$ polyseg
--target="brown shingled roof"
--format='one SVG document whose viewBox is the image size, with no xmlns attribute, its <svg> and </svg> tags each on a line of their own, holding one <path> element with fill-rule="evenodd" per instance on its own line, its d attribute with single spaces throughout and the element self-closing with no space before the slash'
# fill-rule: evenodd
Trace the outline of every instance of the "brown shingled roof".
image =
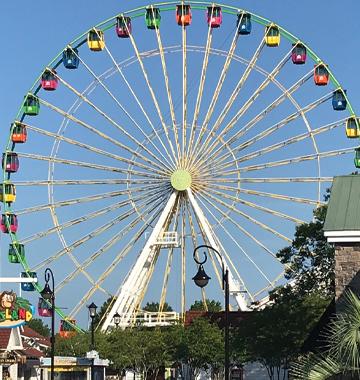
<svg viewBox="0 0 360 380">
<path fill-rule="evenodd" d="M 7 349 L 11 332 L 11 329 L 9 328 L 1 328 L 0 331 L 0 349 L 5 350 L 3 349 Z"/>
<path fill-rule="evenodd" d="M 26 325 L 25 324 L 22 328 L 21 335 L 28 338 L 34 338 L 39 341 L 40 344 L 46 345 L 50 347 L 51 346 L 50 339 L 47 337 L 45 337 L 40 334 Z"/>
</svg>

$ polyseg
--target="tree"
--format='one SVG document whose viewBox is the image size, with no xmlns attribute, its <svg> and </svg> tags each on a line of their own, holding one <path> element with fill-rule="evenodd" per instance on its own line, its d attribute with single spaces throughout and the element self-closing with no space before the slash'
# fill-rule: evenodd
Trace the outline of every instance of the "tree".
<svg viewBox="0 0 360 380">
<path fill-rule="evenodd" d="M 116 301 L 116 297 L 109 297 L 102 305 L 99 311 L 94 318 L 93 322 L 96 329 L 100 327 L 99 324 L 101 324 L 104 322 L 104 318 L 110 306 L 111 305 Z"/>
<path fill-rule="evenodd" d="M 178 349 L 178 358 L 189 366 L 192 378 L 194 378 L 199 374 L 200 370 L 211 371 L 214 375 L 218 374 L 223 367 L 224 359 L 224 339 L 221 329 L 216 325 L 211 323 L 208 319 L 202 318 L 195 318 L 191 325 L 185 329 L 183 338 Z"/>
<path fill-rule="evenodd" d="M 144 311 L 153 312 L 159 312 L 160 308 L 160 304 L 157 302 L 150 302 L 152 303 L 147 302 L 145 306 L 143 308 Z M 165 302 L 162 309 L 163 312 L 172 312 L 173 310 L 171 306 L 166 302 Z"/>
<path fill-rule="evenodd" d="M 222 308 L 221 302 L 214 300 L 212 300 L 206 299 L 206 303 L 208 311 L 211 312 L 219 312 L 223 309 Z M 205 311 L 205 309 L 204 304 L 202 300 L 196 300 L 190 307 L 190 311 Z"/>
<path fill-rule="evenodd" d="M 329 302 L 318 294 L 313 293 L 302 298 L 298 297 L 294 297 L 282 298 L 281 302 L 277 302 L 261 311 L 252 312 L 242 323 L 236 333 L 235 342 L 235 349 L 240 351 L 241 355 L 245 356 L 245 361 L 258 362 L 262 363 L 266 367 L 270 379 L 286 379 L 286 371 L 282 372 L 282 368 L 287 368 L 292 360 L 298 357 L 303 343 L 309 333 L 323 312 Z"/>
<path fill-rule="evenodd" d="M 330 324 L 324 336 L 329 345 L 327 351 L 323 354 L 317 354 L 311 353 L 306 357 L 301 359 L 298 363 L 294 363 L 291 370 L 292 378 L 300 380 L 323 380 L 333 378 L 338 375 L 345 375 L 347 379 L 359 379 L 360 375 L 360 355 L 359 351 L 360 343 L 360 298 L 350 291 L 345 294 L 346 305 L 344 311 L 337 315 Z"/>
<path fill-rule="evenodd" d="M 34 318 L 27 322 L 27 326 L 29 327 L 40 334 L 41 335 L 45 337 L 49 337 L 50 335 L 50 331 L 49 327 L 45 324 L 44 324 L 42 320 L 38 318 Z"/>
<path fill-rule="evenodd" d="M 334 253 L 334 247 L 328 244 L 323 232 L 323 227 L 325 220 L 327 210 L 327 206 L 321 206 L 314 211 L 314 220 L 309 223 L 304 223 L 296 227 L 295 235 L 291 245 L 280 250 L 276 255 L 285 266 L 285 277 L 290 280 L 294 280 L 291 286 L 291 292 L 298 292 L 303 295 L 313 292 L 320 292 L 326 297 L 332 297 L 334 293 L 335 266 Z M 285 290 L 289 287 L 288 285 Z"/>
<path fill-rule="evenodd" d="M 79 333 L 72 337 L 66 338 L 61 337 L 57 333 L 55 341 L 55 351 L 56 355 L 61 356 L 74 356 L 81 357 L 85 356 L 86 352 L 89 351 L 89 346 L 90 338 L 89 334 Z"/>
<path fill-rule="evenodd" d="M 144 379 L 156 378 L 161 368 L 172 365 L 176 360 L 177 345 L 181 338 L 180 338 L 183 328 L 182 326 L 175 326 L 164 329 L 157 328 L 153 329 L 144 328 L 124 329 L 114 329 L 108 334 L 106 334 L 104 344 L 99 347 L 100 354 L 109 359 L 112 363 L 112 367 L 117 370 L 119 374 L 124 370 L 132 370 L 143 375 Z"/>
</svg>

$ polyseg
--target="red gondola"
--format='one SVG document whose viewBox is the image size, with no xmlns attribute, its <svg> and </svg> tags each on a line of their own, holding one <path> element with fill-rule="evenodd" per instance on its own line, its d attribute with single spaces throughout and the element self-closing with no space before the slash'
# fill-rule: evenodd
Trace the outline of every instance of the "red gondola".
<svg viewBox="0 0 360 380">
<path fill-rule="evenodd" d="M 329 72 L 326 65 L 322 63 L 318 65 L 315 65 L 314 68 L 314 81 L 316 85 L 320 86 L 324 86 L 328 84 L 329 80 Z"/>
<path fill-rule="evenodd" d="M 42 298 L 40 296 L 38 303 L 38 312 L 39 316 L 44 317 L 50 317 L 52 316 L 52 312 L 50 303 L 49 303 Z"/>
<path fill-rule="evenodd" d="M 41 80 L 41 86 L 44 90 L 49 91 L 55 91 L 58 86 L 58 79 L 56 75 L 56 71 L 54 70 L 46 69 L 42 75 Z"/>
<path fill-rule="evenodd" d="M 303 44 L 299 43 L 295 43 L 297 44 L 293 44 L 292 55 L 292 62 L 295 64 L 305 64 L 307 57 L 307 52 L 306 48 Z"/>
<path fill-rule="evenodd" d="M 178 25 L 183 26 L 187 26 L 191 24 L 192 19 L 191 6 L 188 4 L 181 4 L 176 6 L 176 20 Z"/>
<path fill-rule="evenodd" d="M 10 230 L 11 233 L 16 233 L 18 228 L 18 220 L 16 215 L 11 213 L 6 213 L 8 214 L 2 214 L 2 216 L 0 224 L 0 228 L 1 232 L 5 233 L 9 233 L 9 230 Z M 10 228 L 8 229 L 8 224 Z"/>
<path fill-rule="evenodd" d="M 76 331 L 72 324 L 76 324 L 76 320 L 70 319 L 72 320 L 61 320 L 60 322 L 60 326 L 59 335 L 64 338 L 70 338 L 76 335 Z"/>
<path fill-rule="evenodd" d="M 220 6 L 211 6 L 207 8 L 207 21 L 208 25 L 212 28 L 219 28 L 222 23 L 222 10 Z"/>
<path fill-rule="evenodd" d="M 11 125 L 11 139 L 13 143 L 25 143 L 27 140 L 27 130 L 25 125 L 21 123 L 17 122 L 16 122 Z"/>
<path fill-rule="evenodd" d="M 18 171 L 19 167 L 19 161 L 17 153 L 13 152 L 5 152 L 7 153 L 3 153 L 2 160 L 2 168 L 8 173 L 14 173 Z"/>
</svg>

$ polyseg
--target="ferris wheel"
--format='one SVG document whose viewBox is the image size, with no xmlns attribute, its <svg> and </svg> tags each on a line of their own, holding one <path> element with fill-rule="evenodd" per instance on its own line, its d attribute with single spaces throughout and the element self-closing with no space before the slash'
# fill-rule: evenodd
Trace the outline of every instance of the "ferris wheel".
<svg viewBox="0 0 360 380">
<path fill-rule="evenodd" d="M 184 313 L 191 298 L 207 297 L 204 288 L 197 296 L 190 280 L 197 270 L 191 256 L 198 245 L 207 243 L 220 252 L 229 272 L 230 291 L 235 309 L 247 310 L 275 287 L 284 283 L 284 268 L 276 256 L 277 250 L 290 243 L 296 226 L 311 218 L 313 209 L 323 203 L 322 194 L 335 175 L 350 172 L 355 151 L 355 164 L 360 167 L 360 153 L 356 151 L 359 123 L 347 95 L 325 62 L 305 43 L 275 23 L 240 8 L 199 1 L 155 4 L 121 12 L 90 29 L 70 43 L 49 63 L 26 95 L 10 130 L 9 140 L 3 155 L 2 216 L 1 231 L 9 235 L 9 263 L 21 265 L 24 277 L 40 276 L 47 267 L 51 267 L 57 278 L 56 291 L 57 303 L 68 307 L 66 311 L 57 310 L 62 319 L 77 328 L 75 321 L 94 297 L 100 303 L 112 298 L 103 326 L 104 330 L 114 325 L 113 315 L 119 313 L 121 326 L 130 325 L 146 300 L 158 301 L 160 316 L 166 301 L 177 306 L 179 312 Z M 208 251 L 213 275 L 221 287 L 221 260 Z M 41 291 L 41 285 L 24 283 L 22 289 Z M 39 308 L 40 315 L 49 316 L 44 303 Z"/>
</svg>

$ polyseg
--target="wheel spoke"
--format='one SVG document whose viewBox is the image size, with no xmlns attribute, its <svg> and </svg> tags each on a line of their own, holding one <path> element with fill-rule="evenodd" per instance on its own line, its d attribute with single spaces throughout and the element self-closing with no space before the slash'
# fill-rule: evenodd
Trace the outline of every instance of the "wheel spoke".
<svg viewBox="0 0 360 380">
<path fill-rule="evenodd" d="M 83 244 L 105 232 L 118 223 L 124 220 L 132 214 L 136 212 L 134 209 L 128 211 L 115 218 L 109 222 L 103 225 L 89 233 L 85 235 L 71 244 L 62 249 L 52 256 L 35 266 L 32 271 L 37 271 L 42 268 L 52 263 L 53 261 L 58 259 L 64 255 L 72 251 Z M 153 197 L 151 201 L 154 202 L 159 199 L 158 195 L 157 197 Z"/>
<path fill-rule="evenodd" d="M 132 166 L 136 166 L 140 168 L 144 169 L 157 174 L 163 174 L 165 170 L 154 169 L 153 166 L 146 165 L 138 162 L 103 150 L 82 142 L 60 135 L 26 124 L 25 124 L 27 129 L 35 132 L 52 138 L 58 141 L 62 141 L 74 146 L 80 147 L 92 152 L 126 163 Z"/>
<path fill-rule="evenodd" d="M 194 161 L 199 155 L 201 150 L 206 149 L 209 142 L 211 138 L 220 126 L 228 113 L 232 107 L 240 92 L 247 79 L 255 66 L 257 61 L 260 56 L 262 50 L 265 45 L 265 38 L 263 37 L 260 43 L 248 65 L 245 70 L 241 78 L 232 93 L 224 108 L 219 114 L 219 116 L 216 121 L 214 125 L 210 130 L 208 136 L 205 140 L 200 149 L 196 150 L 196 145 L 194 148 L 195 155 L 194 156 Z M 201 139 L 197 139 L 198 146 L 201 142 Z"/>
<path fill-rule="evenodd" d="M 223 223 L 220 223 L 220 221 L 214 214 L 206 204 L 201 200 L 203 199 L 212 207 L 214 208 L 221 214 L 225 217 L 227 217 L 225 213 L 218 207 L 212 202 L 206 198 L 206 194 L 199 193 L 199 198 L 198 198 L 200 202 L 203 206 L 209 213 L 226 234 L 235 244 L 248 260 L 256 269 L 266 281 L 270 284 L 272 283 L 268 277 L 249 255 L 240 245 L 231 233 L 225 227 Z M 229 222 L 230 222 L 243 233 L 251 239 L 264 250 L 272 257 L 278 261 L 280 261 L 273 252 L 264 245 L 250 233 L 242 227 L 236 222 L 232 219 L 228 218 Z M 236 266 L 233 267 L 236 268 Z"/>
<path fill-rule="evenodd" d="M 136 201 L 140 201 L 140 200 L 144 199 L 144 196 L 140 196 L 136 198 L 128 199 L 124 201 L 116 203 L 101 209 L 74 219 L 65 222 L 61 224 L 57 224 L 57 225 L 44 231 L 34 234 L 21 240 L 21 243 L 25 245 L 31 242 L 48 236 L 60 230 L 62 231 L 67 228 L 71 227 L 75 225 L 83 223 L 100 216 L 109 213 L 118 209 L 129 205 Z M 53 205 L 50 205 L 49 209 L 53 209 Z M 155 191 L 155 195 L 159 192 Z"/>
<path fill-rule="evenodd" d="M 121 184 L 125 185 L 134 184 L 139 184 L 158 185 L 163 183 L 163 179 L 151 179 L 153 180 L 145 179 L 140 179 L 136 178 L 136 179 L 130 178 L 132 179 L 109 179 L 87 180 L 44 180 L 22 181 L 17 181 L 13 183 L 17 186 L 47 186 L 52 185 L 50 186 L 77 185 L 106 185 Z"/>
<path fill-rule="evenodd" d="M 317 206 L 326 204 L 324 203 L 326 202 L 319 202 L 318 200 L 314 200 L 305 198 L 296 197 L 280 194 L 278 194 L 253 190 L 241 188 L 237 188 L 226 186 L 213 185 L 213 188 L 216 189 L 227 191 L 232 191 L 235 193 L 242 193 L 250 195 L 254 195 L 262 197 L 266 197 L 276 199 L 305 204 L 313 205 Z"/>
<path fill-rule="evenodd" d="M 90 255 L 85 261 L 81 263 L 81 267 L 78 267 L 73 271 L 63 280 L 58 284 L 57 288 L 57 292 L 59 291 L 73 280 L 92 264 L 95 260 L 99 258 L 104 254 L 129 233 L 143 220 L 143 216 L 147 215 L 149 211 L 153 209 L 152 204 L 150 206 L 144 209 L 142 215 L 137 216 L 134 220 L 109 239 L 102 247 Z M 127 252 L 122 255 L 121 260 L 124 258 L 129 251 L 125 251 Z M 95 281 L 91 284 L 95 285 Z"/>
<path fill-rule="evenodd" d="M 144 77 L 146 83 L 160 120 L 172 154 L 172 157 L 163 143 L 162 145 L 174 167 L 176 167 L 176 154 L 171 140 L 169 135 L 168 128 L 166 125 L 157 99 L 153 88 L 151 84 L 146 70 L 140 53 L 139 52 L 137 45 L 134 38 L 132 34 L 130 33 L 129 37 L 136 55 Z"/>
<path fill-rule="evenodd" d="M 155 28 L 156 35 L 159 49 L 163 72 L 166 89 L 168 100 L 172 122 L 174 137 L 176 146 L 177 154 L 178 159 L 181 155 L 180 145 L 178 133 L 174 105 L 170 85 L 169 79 L 164 50 L 161 37 L 160 28 Z"/>
<path fill-rule="evenodd" d="M 279 122 L 259 133 L 252 138 L 234 147 L 233 150 L 235 153 L 247 148 L 257 142 L 267 137 L 273 133 L 288 125 L 290 123 L 296 120 L 310 111 L 327 101 L 332 97 L 332 92 L 315 101 L 306 106 L 290 115 Z M 218 159 L 217 163 L 221 169 L 232 166 L 234 162 L 238 162 L 235 160 L 222 164 L 221 163 L 232 154 L 226 153 Z M 237 140 L 230 139 L 227 143 L 231 144 Z M 312 131 L 309 132 L 310 136 L 315 134 L 316 130 Z M 212 156 L 215 157 L 215 154 Z"/>
<path fill-rule="evenodd" d="M 233 58 L 239 36 L 238 32 L 239 31 L 235 30 L 234 36 L 229 50 L 218 82 L 206 114 L 204 121 L 202 125 L 195 143 L 191 152 L 191 158 L 202 140 L 207 128 L 213 113 L 218 100 L 219 96 L 227 75 L 231 62 Z M 191 163 L 194 161 L 192 159 Z"/>
<path fill-rule="evenodd" d="M 198 120 L 200 110 L 203 97 L 203 93 L 206 77 L 210 53 L 212 42 L 212 30 L 211 23 L 209 23 L 207 35 L 207 39 L 206 46 L 200 79 L 200 82 L 196 102 L 193 119 L 191 127 L 189 142 L 187 152 L 187 156 L 191 162 L 191 156 L 190 152 L 194 143 L 195 136 Z M 213 5 L 211 12 L 212 12 L 211 17 L 212 17 L 214 7 Z"/>
<path fill-rule="evenodd" d="M 146 149 L 147 153 L 151 155 L 162 165 L 168 170 L 171 170 L 171 166 L 168 161 L 163 154 L 159 149 L 149 137 L 142 128 L 131 116 L 126 109 L 112 93 L 108 88 L 103 82 L 86 63 L 86 62 L 82 60 L 80 56 L 73 51 L 80 61 L 89 72 L 93 76 L 97 83 L 99 83 L 106 92 L 122 110 L 126 115 L 133 123 L 136 127 L 159 154 L 163 159 L 164 161 L 160 160 L 160 158 L 155 155 L 148 149 Z M 139 100 L 130 84 L 122 72 L 120 65 L 114 60 L 113 61 L 114 65 L 124 80 L 131 93 L 136 101 L 156 136 L 162 145 L 164 145 L 159 135 L 150 119 Z"/>
<path fill-rule="evenodd" d="M 149 173 L 143 172 L 127 169 L 121 169 L 121 168 L 95 164 L 88 162 L 84 162 L 59 158 L 60 157 L 43 156 L 35 154 L 25 153 L 18 153 L 18 156 L 21 157 L 35 160 L 44 161 L 61 164 L 93 169 L 113 172 L 117 173 L 138 175 L 142 177 L 156 178 L 159 179 L 163 178 L 164 179 L 169 177 L 161 174 L 157 176 L 155 176 Z"/>
<path fill-rule="evenodd" d="M 120 191 L 114 191 L 105 193 L 97 194 L 85 197 L 71 199 L 45 204 L 30 207 L 16 211 L 17 216 L 41 211 L 46 210 L 52 208 L 54 209 L 63 207 L 76 205 L 76 204 L 92 202 L 105 199 L 112 198 L 124 195 L 129 195 L 133 193 L 148 191 L 151 189 L 147 186 L 140 188 L 132 188 L 131 191 L 127 189 Z"/>
<path fill-rule="evenodd" d="M 261 222 L 247 214 L 236 208 L 234 204 L 229 204 L 220 198 L 217 197 L 207 192 L 207 197 L 230 210 L 242 216 L 263 229 L 271 233 L 280 238 L 288 243 L 292 241 L 292 239 L 290 239 L 264 223 Z"/>
<path fill-rule="evenodd" d="M 39 98 L 40 103 L 43 104 L 54 111 L 58 113 L 64 117 L 70 120 L 94 133 L 104 139 L 132 154 L 132 155 L 141 159 L 150 164 L 162 168 L 146 157 L 142 155 L 137 151 L 122 143 L 109 136 L 108 135 L 85 122 L 64 111 L 61 109 L 44 100 Z M 136 143 L 141 147 L 145 146 L 139 142 Z"/>
<path fill-rule="evenodd" d="M 149 225 L 160 215 L 161 211 L 161 207 L 163 203 L 163 197 L 161 200 L 153 210 L 152 214 L 147 220 L 147 221 L 139 231 L 131 238 L 129 242 L 121 251 L 114 260 L 99 277 L 94 286 L 91 287 L 82 298 L 78 304 L 73 309 L 70 314 L 72 316 L 76 316 L 77 314 L 95 292 L 100 285 L 101 285 L 117 266 L 121 261 L 124 256 L 130 251 L 136 241 L 138 241 L 145 232 L 147 228 L 147 225 Z"/>
</svg>

